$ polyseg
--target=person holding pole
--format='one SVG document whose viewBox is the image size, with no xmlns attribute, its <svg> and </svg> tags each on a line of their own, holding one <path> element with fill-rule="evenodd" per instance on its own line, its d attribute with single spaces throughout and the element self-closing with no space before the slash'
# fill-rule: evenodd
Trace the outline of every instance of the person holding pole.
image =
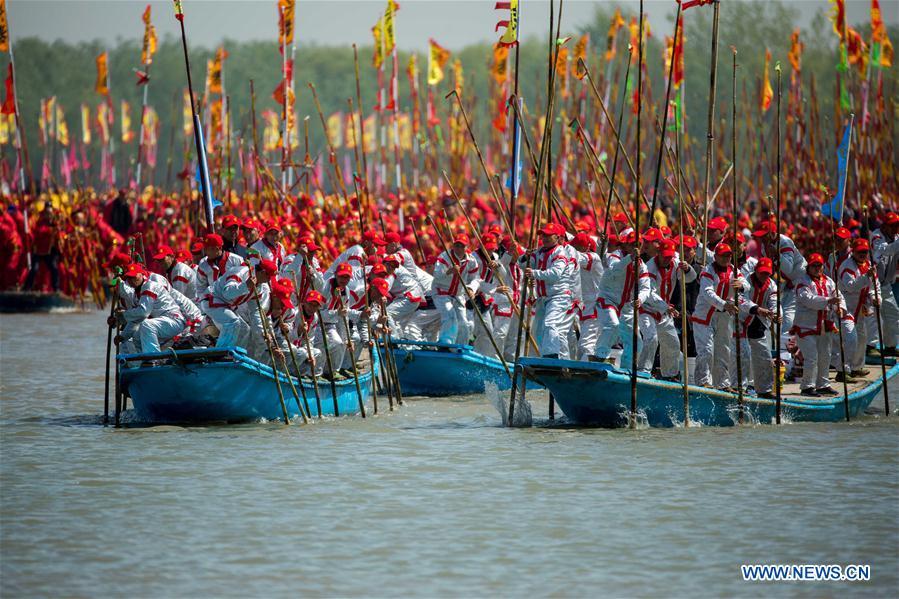
<svg viewBox="0 0 899 599">
<path fill-rule="evenodd" d="M 466 310 L 467 296 L 461 286 L 468 286 L 473 293 L 477 292 L 476 278 L 478 267 L 474 256 L 466 250 L 471 241 L 466 233 L 460 233 L 454 236 L 450 250 L 441 253 L 436 260 L 433 275 L 434 302 L 441 319 L 441 325 L 437 340 L 441 343 L 456 344 L 467 344 L 473 331 L 473 324 L 469 318 Z"/>
<path fill-rule="evenodd" d="M 747 286 L 743 292 L 744 301 L 740 306 L 741 321 L 739 337 L 749 359 L 750 373 L 753 384 L 757 397 L 765 399 L 774 399 L 773 388 L 774 372 L 771 354 L 769 330 L 772 321 L 781 318 L 777 313 L 777 284 L 772 280 L 773 264 L 770 258 L 761 258 L 755 262 L 754 268 L 746 277 Z"/>
<path fill-rule="evenodd" d="M 839 290 L 845 295 L 847 314 L 844 321 L 845 333 L 846 360 L 848 364 L 850 377 L 866 376 L 869 372 L 864 366 L 868 335 L 866 317 L 872 313 L 875 299 L 874 286 L 879 285 L 874 267 L 870 261 L 870 242 L 866 239 L 860 238 L 854 240 L 851 247 L 851 255 L 841 265 L 837 281 Z"/>
<path fill-rule="evenodd" d="M 877 266 L 879 280 L 884 282 L 880 289 L 880 305 L 883 334 L 882 344 L 884 356 L 899 356 L 897 345 L 899 338 L 899 308 L 894 292 L 894 283 L 897 279 L 897 267 L 899 261 L 899 216 L 896 212 L 889 212 L 884 216 L 880 228 L 871 233 L 870 242 L 872 257 Z"/>
</svg>

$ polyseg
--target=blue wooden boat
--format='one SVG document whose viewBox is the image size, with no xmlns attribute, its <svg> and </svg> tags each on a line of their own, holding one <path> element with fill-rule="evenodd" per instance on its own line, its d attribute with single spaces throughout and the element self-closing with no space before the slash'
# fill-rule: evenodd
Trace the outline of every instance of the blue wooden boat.
<svg viewBox="0 0 899 599">
<path fill-rule="evenodd" d="M 139 420 L 151 422 L 203 423 L 216 422 L 247 422 L 284 419 L 272 368 L 248 357 L 244 348 L 227 347 L 119 355 L 120 385 L 131 398 Z M 360 412 L 355 382 L 350 378 L 335 382 L 338 409 L 341 416 Z M 318 381 L 322 415 L 334 415 L 334 403 L 330 383 L 320 377 Z M 289 417 L 299 417 L 300 411 L 285 373 L 278 373 Z M 300 383 L 305 391 L 311 416 L 318 416 L 312 379 L 292 377 L 298 392 Z M 364 403 L 369 399 L 372 373 L 370 369 L 359 375 Z M 136 364 L 146 364 L 152 361 L 152 365 L 130 366 Z"/>
<path fill-rule="evenodd" d="M 408 395 L 441 396 L 475 394 L 484 393 L 487 383 L 495 384 L 499 390 L 511 388 L 511 381 L 500 360 L 480 354 L 469 345 L 390 339 L 390 345 L 397 369 L 397 373 L 403 393 Z M 513 367 L 509 362 L 509 370 Z"/>
<path fill-rule="evenodd" d="M 521 358 L 521 364 L 528 379 L 536 381 L 548 388 L 569 421 L 577 424 L 616 427 L 627 426 L 631 401 L 631 378 L 629 372 L 619 370 L 608 364 L 539 358 Z M 637 400 L 638 420 L 654 427 L 680 426 L 685 420 L 682 384 L 640 376 L 637 380 Z M 738 422 L 739 407 L 737 394 L 728 392 L 689 385 L 690 422 L 707 426 L 732 426 Z M 834 397 L 810 398 L 800 396 L 798 383 L 784 385 L 782 396 L 782 417 L 788 421 L 836 422 L 846 419 L 842 394 Z M 869 405 L 882 388 L 880 368 L 872 369 L 868 376 L 849 387 L 850 418 L 858 417 Z M 775 401 L 744 394 L 744 422 L 775 422 Z M 895 360 L 890 360 L 889 379 L 897 375 L 899 368 Z"/>
</svg>

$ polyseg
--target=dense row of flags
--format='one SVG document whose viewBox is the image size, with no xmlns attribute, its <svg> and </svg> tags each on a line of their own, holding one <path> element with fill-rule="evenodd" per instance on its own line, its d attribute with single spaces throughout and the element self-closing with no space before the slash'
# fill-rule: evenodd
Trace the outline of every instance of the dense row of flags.
<svg viewBox="0 0 899 599">
<path fill-rule="evenodd" d="M 360 175 L 373 189 L 398 191 L 404 186 L 403 165 L 411 166 L 416 186 L 421 164 L 435 172 L 439 152 L 449 156 L 451 171 L 463 178 L 471 177 L 470 144 L 460 109 L 465 100 L 465 73 L 460 60 L 433 38 L 429 41 L 424 72 L 425 91 L 421 94 L 418 58 L 414 53 L 403 70 L 398 63 L 396 18 L 399 4 L 389 0 L 371 30 L 374 47 L 371 66 L 378 74 L 374 100 L 367 105 L 321 115 L 329 149 L 312 157 L 308 146 L 309 122 L 297 119 L 295 79 L 296 0 L 276 0 L 281 79 L 271 94 L 279 109 L 261 111 L 258 149 L 249 139 L 234 140 L 225 78 L 227 50 L 220 46 L 206 65 L 205 86 L 196 106 L 201 110 L 204 145 L 219 193 L 230 188 L 238 170 L 258 183 L 267 168 L 281 172 L 281 193 L 296 192 L 295 180 L 325 186 L 324 164 L 341 160 L 332 152 L 345 149 L 343 180 L 351 182 L 351 173 L 360 170 L 358 153 L 371 157 L 370 168 Z M 40 182 L 45 185 L 59 177 L 70 186 L 75 172 L 90 170 L 87 147 L 100 148 L 99 179 L 111 186 L 144 184 L 140 168 L 155 169 L 161 123 L 156 109 L 147 103 L 151 65 L 158 46 L 149 4 L 140 16 L 144 27 L 138 68 L 133 69 L 144 97 L 138 113 L 126 99 L 113 100 L 108 52 L 96 56 L 95 104 L 79 105 L 80 135 L 71 133 L 64 109 L 56 97 L 42 98 L 38 116 L 38 140 L 44 148 Z M 845 21 L 845 0 L 833 0 L 832 27 L 838 38 L 837 72 L 838 98 L 834 122 L 843 123 L 849 112 L 861 112 L 860 128 L 869 126 L 869 101 L 883 111 L 883 70 L 892 67 L 894 50 L 881 16 L 879 0 L 871 0 L 871 35 L 868 41 Z M 493 140 L 487 147 L 487 161 L 516 196 L 522 173 L 520 126 L 508 100 L 517 96 L 517 58 L 521 13 L 519 0 L 495 2 L 497 39 L 488 62 L 491 96 L 489 101 Z M 591 56 L 589 33 L 557 41 L 557 83 L 562 104 L 559 121 L 579 118 L 597 143 L 608 135 L 603 118 L 587 119 L 586 84 L 580 64 Z M 816 102 L 805 102 L 801 68 L 803 46 L 798 29 L 791 36 L 787 62 L 791 65 L 786 121 L 791 134 L 785 139 L 797 173 L 805 162 L 815 162 L 818 144 L 801 142 L 814 134 Z M 707 0 L 683 0 L 674 36 L 665 38 L 662 57 L 665 73 L 671 73 L 668 129 L 684 131 L 684 10 L 711 3 Z M 625 38 L 634 49 L 653 35 L 645 18 L 642 32 L 635 16 L 627 20 L 617 8 L 610 22 L 604 48 L 599 49 L 605 63 L 601 92 L 608 104 L 615 79 L 611 70 Z M 0 112 L 0 144 L 21 147 L 13 61 L 7 70 L 4 100 Z M 556 162 L 557 183 L 566 185 L 571 177 L 581 184 L 586 162 L 567 127 L 562 127 L 560 160 Z M 193 125 L 191 99 L 185 91 L 182 132 L 184 136 L 182 180 L 190 184 Z M 758 119 L 771 109 L 774 96 L 771 51 L 765 49 L 764 69 L 758 89 Z M 623 83 L 633 115 L 651 93 L 643 62 L 643 98 L 639 97 L 636 68 Z M 0 0 L 0 50 L 11 52 L 5 0 Z M 116 152 L 138 155 L 128 173 L 116 173 Z M 400 107 L 399 83 L 404 74 L 409 86 L 410 106 Z M 446 87 L 459 93 L 459 104 L 442 101 Z M 536 114 L 533 139 L 539 139 L 546 123 Z M 301 160 L 293 156 L 303 146 L 306 153 Z M 350 151 L 356 153 L 356 164 L 350 164 Z M 761 168 L 752 176 L 762 180 Z M 280 160 L 266 161 L 279 152 Z M 884 127 L 875 118 L 872 127 Z M 26 182 L 14 179 L 14 188 Z"/>
</svg>

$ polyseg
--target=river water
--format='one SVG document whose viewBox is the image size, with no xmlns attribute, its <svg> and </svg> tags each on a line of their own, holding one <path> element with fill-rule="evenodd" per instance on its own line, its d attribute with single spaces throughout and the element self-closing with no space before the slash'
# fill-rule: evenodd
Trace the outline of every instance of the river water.
<svg viewBox="0 0 899 599">
<path fill-rule="evenodd" d="M 899 589 L 899 417 L 884 419 L 880 399 L 871 413 L 851 423 L 658 430 L 593 430 L 547 425 L 545 393 L 532 395 L 535 428 L 506 430 L 488 398 L 410 399 L 402 409 L 364 420 L 357 417 L 289 427 L 273 423 L 237 426 L 112 428 L 101 426 L 105 337 L 104 315 L 98 313 L 0 317 L 0 594 L 7 596 L 429 596 L 597 596 L 837 595 L 895 596 Z M 870 564 L 870 582 L 743 583 L 739 565 L 750 564 Z"/>
</svg>

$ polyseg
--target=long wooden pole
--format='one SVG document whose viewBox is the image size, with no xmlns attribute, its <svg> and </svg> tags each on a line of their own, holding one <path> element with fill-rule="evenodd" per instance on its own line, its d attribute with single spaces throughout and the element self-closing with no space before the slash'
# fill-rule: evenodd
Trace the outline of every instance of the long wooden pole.
<svg viewBox="0 0 899 599">
<path fill-rule="evenodd" d="M 362 418 L 367 418 L 366 413 L 355 357 L 355 352 L 350 331 L 348 316 L 344 313 L 342 317 L 346 332 L 348 341 L 348 345 L 347 349 L 350 353 L 350 360 L 352 364 L 352 368 L 354 377 L 354 382 L 357 394 L 358 403 Z M 339 295 L 340 310 L 343 311 L 344 307 L 343 299 Z"/>
<path fill-rule="evenodd" d="M 678 36 L 680 32 L 681 16 L 682 9 L 681 2 L 677 2 L 677 8 L 675 20 L 675 26 L 672 45 L 672 51 L 667 83 L 662 124 L 662 131 L 660 137 L 652 199 L 652 206 L 650 214 L 650 222 L 653 221 L 657 204 L 660 176 L 668 117 L 670 96 L 675 66 L 677 59 Z"/>
<path fill-rule="evenodd" d="M 775 273 L 780 277 L 781 223 L 781 168 L 782 164 L 781 155 L 781 70 L 778 62 L 775 68 L 777 76 L 776 148 L 776 180 L 775 198 L 776 206 L 775 210 L 776 226 Z M 775 350 L 776 354 L 775 371 L 776 424 L 781 424 L 782 394 L 780 375 L 781 347 L 781 332 L 782 327 L 780 319 L 775 319 Z M 776 316 L 781 314 L 781 294 L 779 290 L 776 299 Z"/>
<path fill-rule="evenodd" d="M 689 393 L 688 330 L 686 283 L 685 277 L 680 275 L 681 321 L 682 383 L 684 418 L 684 427 L 688 428 L 690 424 Z M 682 172 L 680 168 L 680 134 L 678 121 L 675 117 L 675 139 L 676 171 L 675 175 L 677 182 L 676 190 L 678 199 L 679 216 L 678 221 L 679 230 L 680 260 L 685 256 L 684 241 L 684 229 L 683 224 L 685 216 L 684 207 L 684 201 L 681 184 L 682 178 Z"/>
<path fill-rule="evenodd" d="M 299 314 L 303 328 L 303 337 L 307 352 L 307 360 L 310 364 L 311 376 L 313 383 L 313 389 L 315 397 L 318 417 L 322 419 L 322 407 L 320 391 L 317 378 L 315 360 L 309 336 L 309 331 L 305 321 L 302 305 L 300 305 Z M 299 295 L 301 288 L 297 279 L 296 271 L 293 271 L 293 275 L 294 287 Z M 302 304 L 304 298 L 298 297 L 298 303 Z"/>
<path fill-rule="evenodd" d="M 332 394 L 333 405 L 335 414 L 336 417 L 340 417 L 336 390 L 335 375 L 336 374 L 330 354 L 329 344 L 323 318 L 320 309 L 315 311 L 316 312 L 321 330 L 322 337 L 329 374 L 328 378 Z"/>
<path fill-rule="evenodd" d="M 109 401 L 110 379 L 110 362 L 113 335 L 113 331 L 116 326 L 114 321 L 118 298 L 118 282 L 114 289 L 111 301 L 109 318 L 107 340 L 106 348 L 105 371 L 104 409 L 104 426 L 108 424 L 109 420 Z"/>
<path fill-rule="evenodd" d="M 714 138 L 714 128 L 716 97 L 717 69 L 719 34 L 720 0 L 714 0 L 710 77 L 709 104 L 707 122 L 707 139 L 705 163 L 705 204 L 703 214 L 703 225 L 707 224 L 710 204 L 712 169 L 712 154 Z M 708 229 L 704 226 L 702 247 L 703 253 L 703 267 L 706 263 L 708 252 L 707 248 L 708 238 Z"/>
<path fill-rule="evenodd" d="M 374 332 L 370 326 L 370 305 L 369 290 L 367 277 L 363 275 L 363 294 L 366 310 L 369 314 L 365 318 L 366 327 L 369 331 L 369 340 L 366 344 L 368 348 L 369 357 L 371 366 L 371 387 L 374 415 L 378 414 L 377 382 L 375 372 L 375 367 L 374 350 L 376 343 Z M 364 234 L 365 228 L 362 204 L 362 198 L 357 184 L 358 178 L 356 173 L 354 173 L 353 180 L 354 189 L 359 206 L 357 213 L 359 222 L 360 236 Z M 361 326 L 360 328 L 360 341 L 361 339 Z"/>
<path fill-rule="evenodd" d="M 270 332 L 268 325 L 268 317 L 262 307 L 256 282 L 254 272 L 250 270 L 250 277 L 253 283 L 253 294 L 256 306 L 263 328 L 263 335 L 271 360 L 273 375 L 283 415 L 285 425 L 289 425 L 290 421 L 280 381 L 280 375 L 277 366 L 274 349 L 272 343 L 274 339 Z M 289 371 L 286 376 L 290 378 Z M 299 405 L 299 397 L 297 401 Z"/>
<path fill-rule="evenodd" d="M 639 314 L 640 252 L 641 240 L 639 198 L 641 187 L 641 128 L 642 106 L 642 82 L 644 14 L 643 9 L 643 0 L 640 0 L 637 82 L 636 152 L 636 170 L 635 225 L 636 247 L 632 258 L 634 267 L 632 304 L 633 320 L 631 352 L 631 387 L 630 428 L 636 428 L 637 412 L 637 371 L 639 331 Z"/>
<path fill-rule="evenodd" d="M 302 396 L 303 408 L 305 409 L 305 413 L 301 407 L 301 412 L 303 417 L 304 423 L 308 423 L 308 418 L 311 418 L 311 414 L 305 389 L 303 386 L 300 373 L 300 368 L 293 345 L 285 334 L 285 337 L 292 362 L 297 373 L 297 379 L 299 383 L 299 389 Z"/>
<path fill-rule="evenodd" d="M 732 111 L 731 134 L 732 168 L 734 172 L 732 179 L 732 220 L 733 242 L 732 262 L 734 281 L 738 275 L 738 251 L 739 247 L 738 234 L 738 214 L 736 159 L 736 137 L 737 131 L 736 126 L 737 104 L 736 92 L 737 49 L 732 46 L 733 69 L 732 74 Z M 734 316 L 735 347 L 738 405 L 738 422 L 742 425 L 744 417 L 744 405 L 742 359 L 742 338 L 740 328 L 740 316 L 738 311 Z M 733 300 L 735 306 L 739 306 L 739 289 L 733 284 Z"/>
</svg>

